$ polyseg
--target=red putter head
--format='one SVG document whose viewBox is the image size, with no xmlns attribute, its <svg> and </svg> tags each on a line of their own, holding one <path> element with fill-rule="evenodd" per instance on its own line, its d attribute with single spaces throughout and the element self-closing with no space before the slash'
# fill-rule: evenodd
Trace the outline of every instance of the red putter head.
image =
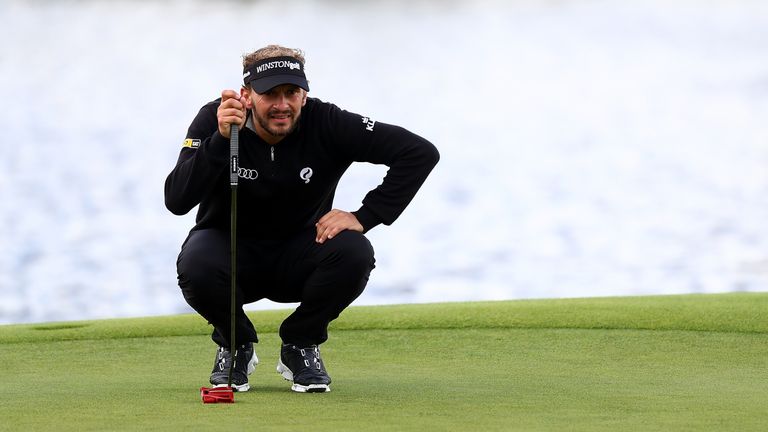
<svg viewBox="0 0 768 432">
<path fill-rule="evenodd" d="M 232 387 L 215 387 L 213 388 L 201 387 L 200 391 L 201 393 L 202 402 L 205 404 L 212 403 L 234 403 L 234 392 Z"/>
</svg>

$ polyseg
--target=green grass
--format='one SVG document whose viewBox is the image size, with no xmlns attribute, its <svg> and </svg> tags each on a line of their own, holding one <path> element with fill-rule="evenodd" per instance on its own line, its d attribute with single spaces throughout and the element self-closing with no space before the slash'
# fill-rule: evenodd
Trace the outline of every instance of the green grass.
<svg viewBox="0 0 768 432">
<path fill-rule="evenodd" d="M 671 296 L 410 305 L 350 308 L 333 325 L 322 353 L 334 382 L 329 394 L 295 394 L 274 370 L 280 342 L 275 332 L 288 310 L 249 313 L 262 337 L 257 349 L 261 362 L 252 378 L 252 391 L 236 395 L 236 404 L 205 405 L 200 402 L 199 387 L 206 384 L 214 354 L 207 324 L 196 315 L 150 318 L 0 326 L 3 393 L 0 397 L 0 430 L 223 430 L 235 427 L 257 430 L 369 431 L 382 430 L 456 431 L 521 430 L 649 431 L 766 430 L 768 421 L 768 293 Z"/>
</svg>

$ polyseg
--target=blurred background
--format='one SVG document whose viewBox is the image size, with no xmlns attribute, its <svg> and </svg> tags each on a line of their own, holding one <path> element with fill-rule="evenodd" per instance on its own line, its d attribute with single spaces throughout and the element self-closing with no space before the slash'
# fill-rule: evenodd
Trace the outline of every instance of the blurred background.
<svg viewBox="0 0 768 432">
<path fill-rule="evenodd" d="M 369 234 L 379 261 L 366 291 L 354 304 L 374 304 L 768 290 L 768 3 L 756 0 L 652 0 L 619 2 L 578 0 L 332 1 L 5 1 L 0 2 L 0 197 L 0 324 L 170 314 L 190 312 L 176 284 L 175 259 L 195 216 L 174 217 L 163 205 L 163 183 L 174 165 L 189 123 L 203 104 L 241 83 L 241 55 L 271 43 L 305 49 L 312 96 L 379 121 L 401 125 L 433 142 L 442 152 L 441 162 L 406 212 L 392 227 L 379 226 Z M 335 207 L 356 210 L 364 194 L 380 183 L 385 167 L 361 164 L 350 170 L 340 186 Z M 248 309 L 287 306 L 259 302 Z"/>
</svg>

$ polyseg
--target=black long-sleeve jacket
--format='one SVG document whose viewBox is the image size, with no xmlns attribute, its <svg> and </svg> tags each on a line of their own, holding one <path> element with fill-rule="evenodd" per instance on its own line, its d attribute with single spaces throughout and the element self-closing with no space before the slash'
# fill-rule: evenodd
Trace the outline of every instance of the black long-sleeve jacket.
<svg viewBox="0 0 768 432">
<path fill-rule="evenodd" d="M 314 98 L 307 98 L 295 130 L 275 145 L 269 145 L 248 127 L 240 129 L 238 203 L 238 236 L 266 239 L 281 239 L 313 226 L 321 216 L 330 211 L 338 181 L 353 161 L 387 165 L 389 169 L 381 184 L 365 196 L 359 209 L 354 213 L 366 232 L 380 223 L 389 225 L 398 217 L 413 198 L 439 159 L 439 152 L 430 142 L 400 127 L 375 121 L 367 117 L 348 112 Z M 165 184 L 165 205 L 173 214 L 183 215 L 199 204 L 194 230 L 213 228 L 228 230 L 230 222 L 229 140 L 219 134 L 216 114 L 220 98 L 203 106 L 190 126 L 176 166 L 167 177 Z"/>
</svg>

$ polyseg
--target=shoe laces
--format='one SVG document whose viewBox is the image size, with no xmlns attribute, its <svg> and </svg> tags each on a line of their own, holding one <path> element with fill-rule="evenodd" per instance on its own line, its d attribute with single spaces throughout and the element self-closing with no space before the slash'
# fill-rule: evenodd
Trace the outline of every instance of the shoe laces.
<svg viewBox="0 0 768 432">
<path fill-rule="evenodd" d="M 227 348 L 219 346 L 217 359 L 217 364 L 220 371 L 225 371 L 231 363 L 232 356 L 232 352 Z M 235 353 L 235 368 L 242 368 L 247 362 L 246 354 L 248 350 L 245 344 L 236 348 Z"/>
<path fill-rule="evenodd" d="M 302 348 L 292 344 L 286 346 L 293 351 L 298 353 L 302 358 L 303 364 L 306 368 L 319 370 L 323 370 L 322 361 L 320 355 L 319 348 L 315 345 L 310 346 Z"/>
<path fill-rule="evenodd" d="M 299 350 L 304 360 L 304 363 L 306 367 L 310 368 L 314 367 L 316 369 L 321 370 L 322 368 L 320 357 L 319 349 L 315 346 L 307 348 L 300 348 Z M 310 358 L 312 363 L 310 365 Z"/>
<path fill-rule="evenodd" d="M 218 368 L 221 372 L 222 371 L 226 370 L 227 362 L 230 357 L 231 359 L 231 353 L 228 357 L 227 355 L 228 351 L 223 347 L 220 346 L 218 350 L 217 362 Z"/>
</svg>

